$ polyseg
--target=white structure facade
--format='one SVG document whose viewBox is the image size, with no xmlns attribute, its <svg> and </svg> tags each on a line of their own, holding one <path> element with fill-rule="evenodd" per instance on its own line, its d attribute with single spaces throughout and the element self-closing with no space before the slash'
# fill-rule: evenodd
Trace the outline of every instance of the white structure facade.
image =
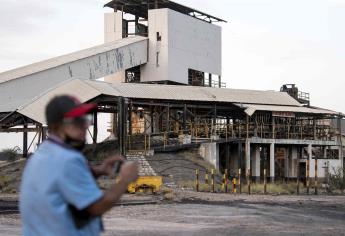
<svg viewBox="0 0 345 236">
<path fill-rule="evenodd" d="M 222 39 L 221 27 L 172 10 L 167 8 L 149 10 L 147 23 L 149 43 L 148 52 L 148 63 L 140 67 L 140 82 L 156 82 L 167 81 L 180 84 L 188 84 L 188 79 L 189 69 L 215 75 L 221 76 L 222 55 L 221 51 Z M 117 10 L 117 12 L 105 14 L 105 42 L 119 39 L 125 36 L 123 30 L 127 29 L 124 26 L 123 12 Z M 125 81 L 125 73 L 121 72 L 106 78 L 107 81 Z"/>
</svg>

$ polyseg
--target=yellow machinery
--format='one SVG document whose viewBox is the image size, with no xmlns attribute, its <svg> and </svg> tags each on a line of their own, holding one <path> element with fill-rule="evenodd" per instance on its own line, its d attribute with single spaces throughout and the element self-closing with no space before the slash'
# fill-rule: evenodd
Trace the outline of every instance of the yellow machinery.
<svg viewBox="0 0 345 236">
<path fill-rule="evenodd" d="M 157 193 L 160 189 L 162 185 L 163 181 L 163 180 L 162 176 L 139 176 L 139 178 L 134 182 L 129 185 L 127 189 L 129 193 L 143 192 L 147 192 L 149 191 L 153 193 Z"/>
</svg>

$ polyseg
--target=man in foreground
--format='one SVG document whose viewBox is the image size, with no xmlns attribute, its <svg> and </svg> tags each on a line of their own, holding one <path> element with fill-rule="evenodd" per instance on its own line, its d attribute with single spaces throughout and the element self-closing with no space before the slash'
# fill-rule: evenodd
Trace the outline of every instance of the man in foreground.
<svg viewBox="0 0 345 236">
<path fill-rule="evenodd" d="M 89 168 L 86 158 L 82 155 L 81 150 L 85 146 L 87 129 L 90 123 L 86 115 L 96 109 L 96 105 L 90 104 L 81 104 L 76 98 L 69 96 L 60 96 L 52 99 L 46 107 L 46 115 L 49 132 L 49 137 L 30 158 L 25 168 L 22 178 L 20 201 L 20 208 L 23 227 L 23 235 L 57 235 L 61 236 L 76 235 L 99 235 L 102 230 L 101 216 L 113 206 L 114 202 L 118 201 L 127 188 L 128 184 L 136 180 L 138 176 L 138 163 L 124 163 L 121 168 L 118 182 L 103 194 L 96 183 L 95 177 L 112 174 L 115 162 L 125 160 L 119 156 L 110 158 L 96 168 Z"/>
</svg>

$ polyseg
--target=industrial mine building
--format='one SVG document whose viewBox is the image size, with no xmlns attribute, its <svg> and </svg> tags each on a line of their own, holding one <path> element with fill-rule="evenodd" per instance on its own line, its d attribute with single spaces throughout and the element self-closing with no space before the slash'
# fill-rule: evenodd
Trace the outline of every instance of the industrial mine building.
<svg viewBox="0 0 345 236">
<path fill-rule="evenodd" d="M 6 72 L 0 74 L 0 132 L 23 132 L 23 155 L 27 156 L 28 142 L 28 132 L 36 132 L 42 141 L 47 133 L 44 115 L 45 104 L 54 96 L 60 94 L 73 94 L 86 103 L 98 103 L 98 113 L 111 113 L 109 133 L 118 142 L 118 146 L 123 154 L 141 150 L 145 154 L 154 152 L 194 148 L 198 148 L 201 156 L 213 165 L 220 172 L 227 168 L 231 175 L 241 169 L 243 175 L 258 181 L 263 178 L 263 170 L 267 168 L 267 175 L 271 181 L 278 179 L 294 179 L 300 176 L 305 176 L 306 170 L 310 170 L 310 178 L 316 175 L 323 177 L 334 168 L 344 166 L 344 137 L 345 133 L 344 114 L 326 109 L 310 106 L 309 94 L 300 92 L 295 85 L 283 85 L 280 91 L 263 91 L 228 89 L 222 79 L 222 32 L 221 27 L 226 21 L 195 9 L 167 0 L 114 0 L 104 5 L 115 11 L 105 14 L 105 44 L 33 64 Z M 93 139 L 97 141 L 98 127 L 108 125 L 97 123 L 97 112 L 94 116 Z"/>
</svg>

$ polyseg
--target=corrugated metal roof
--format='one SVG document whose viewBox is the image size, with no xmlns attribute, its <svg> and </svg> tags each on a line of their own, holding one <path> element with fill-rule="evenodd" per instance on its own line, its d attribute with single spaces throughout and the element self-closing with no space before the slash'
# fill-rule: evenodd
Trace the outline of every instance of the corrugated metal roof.
<svg viewBox="0 0 345 236">
<path fill-rule="evenodd" d="M 83 80 L 76 79 L 72 79 L 72 80 L 65 82 L 58 86 L 45 92 L 45 93 L 38 96 L 34 99 L 28 103 L 18 108 L 18 112 L 40 123 L 45 124 L 45 108 L 48 103 L 52 98 L 56 96 L 65 94 L 72 95 L 76 96 L 81 102 L 85 102 L 94 98 L 102 94 L 98 89 L 97 89 L 84 82 Z"/>
<path fill-rule="evenodd" d="M 250 116 L 256 111 L 267 111 L 288 112 L 300 113 L 319 114 L 338 115 L 341 113 L 333 111 L 324 109 L 317 108 L 319 109 L 305 107 L 301 106 L 291 106 L 271 105 L 267 105 L 249 104 L 235 103 L 235 105 L 246 110 L 244 112 Z"/>
<path fill-rule="evenodd" d="M 140 36 L 136 36 L 134 37 L 130 37 L 100 45 L 83 50 L 75 52 L 65 55 L 46 60 L 32 64 L 12 70 L 0 73 L 0 83 L 12 80 L 29 75 L 43 71 L 78 60 L 106 52 L 112 50 L 116 49 L 138 42 L 143 41 L 148 39 Z"/>
<path fill-rule="evenodd" d="M 148 9 L 152 9 L 156 8 L 154 0 L 150 2 L 153 4 L 149 4 L 149 1 L 125 0 L 113 0 L 103 6 L 107 7 L 114 8 L 114 10 L 121 10 L 127 13 L 133 14 L 148 19 Z M 159 0 L 155 2 L 157 3 L 157 8 L 167 8 L 196 18 L 210 23 L 215 22 L 227 22 L 219 18 L 190 7 L 172 1 L 166 0 Z"/>
<path fill-rule="evenodd" d="M 147 84 L 139 84 L 119 83 L 117 84 L 108 84 L 124 97 L 133 98 L 169 100 L 192 101 L 218 102 L 247 103 L 267 104 L 274 105 L 301 106 L 301 104 L 299 103 L 285 92 L 264 91 L 216 88 L 202 87 L 171 85 Z M 97 86 L 101 82 L 87 80 L 86 83 Z"/>
<path fill-rule="evenodd" d="M 74 95 L 84 102 L 88 101 L 100 95 L 119 96 L 130 98 L 152 99 L 161 100 L 195 101 L 235 103 L 239 107 L 252 110 L 252 115 L 256 110 L 273 111 L 287 111 L 299 113 L 328 114 L 339 114 L 332 111 L 321 109 L 315 109 L 303 107 L 292 98 L 290 100 L 286 93 L 267 91 L 257 91 L 247 90 L 225 89 L 184 86 L 159 85 L 143 84 L 133 84 L 117 83 L 113 84 L 97 81 L 74 79 L 57 86 L 42 94 L 23 106 L 18 108 L 18 112 L 40 123 L 45 124 L 44 110 L 47 103 L 56 95 L 69 94 Z M 257 104 L 245 104 L 249 101 L 267 103 L 271 105 Z M 279 101 L 284 104 L 278 104 Z"/>
</svg>

